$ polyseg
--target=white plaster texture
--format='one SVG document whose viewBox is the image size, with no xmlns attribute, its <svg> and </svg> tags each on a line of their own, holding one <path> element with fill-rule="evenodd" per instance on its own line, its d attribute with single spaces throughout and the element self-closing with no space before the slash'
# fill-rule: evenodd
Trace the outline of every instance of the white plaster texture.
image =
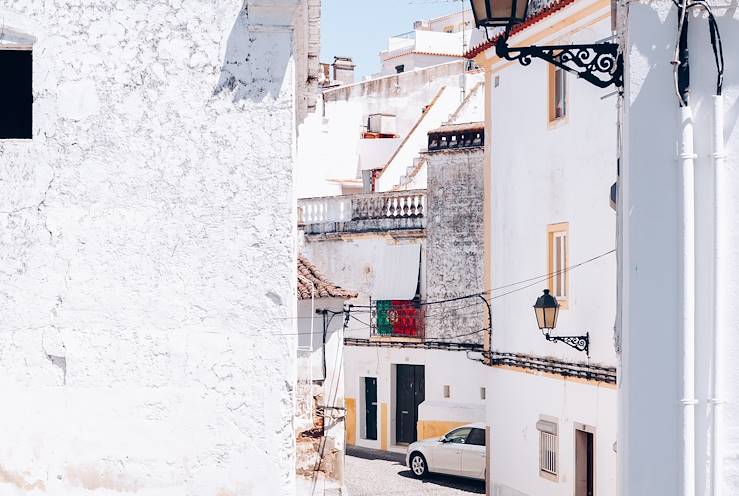
<svg viewBox="0 0 739 496">
<path fill-rule="evenodd" d="M 622 378 L 620 382 L 620 495 L 682 493 L 681 436 L 681 351 L 679 315 L 681 310 L 680 231 L 680 168 L 676 157 L 680 135 L 679 112 L 672 75 L 678 12 L 671 2 L 619 1 L 620 29 L 624 35 L 625 77 L 621 194 L 622 297 L 619 304 L 622 324 Z M 699 15 L 690 19 L 689 38 L 691 78 L 690 97 L 695 129 L 695 275 L 695 371 L 695 433 L 695 494 L 716 494 L 711 486 L 711 383 L 714 289 L 714 167 L 712 163 L 712 98 L 716 90 L 716 73 L 706 19 Z M 739 357 L 739 340 L 735 320 L 739 291 L 739 226 L 732 216 L 739 206 L 739 137 L 739 74 L 729 67 L 739 48 L 739 13 L 732 2 L 712 2 L 721 33 L 727 65 L 724 87 L 726 153 L 725 172 L 725 204 L 730 220 L 725 224 L 726 250 L 723 263 L 732 270 L 725 271 L 720 291 L 726 296 L 725 320 L 718 322 L 727 331 L 724 349 L 725 371 L 725 413 L 723 494 L 739 494 L 739 369 L 734 365 Z"/>
<path fill-rule="evenodd" d="M 360 169 L 372 166 L 382 168 L 395 154 L 394 150 L 389 156 L 363 144 L 362 131 L 366 131 L 369 115 L 379 113 L 396 115 L 396 132 L 401 139 L 396 148 L 402 148 L 402 157 L 395 157 L 393 167 L 382 175 L 380 190 L 389 192 L 413 166 L 413 159 L 418 157 L 418 152 L 426 147 L 425 132 L 444 123 L 462 102 L 461 85 L 465 86 L 468 91 L 483 79 L 480 72 L 468 73 L 466 78 L 462 77 L 465 62 L 457 61 L 396 75 L 380 77 L 354 84 L 325 90 L 317 112 L 309 116 L 300 127 L 296 173 L 296 190 L 299 198 L 338 195 L 342 193 L 341 185 L 335 180 L 361 179 Z M 413 143 L 404 143 L 406 137 L 412 133 L 424 110 L 441 91 L 442 95 L 437 102 L 431 118 L 424 120 L 423 128 L 413 133 Z M 383 163 L 375 163 L 379 156 L 385 159 Z"/>
<path fill-rule="evenodd" d="M 581 363 L 617 367 L 613 337 L 616 312 L 616 258 L 614 252 L 616 236 L 616 216 L 609 204 L 609 191 L 617 176 L 617 96 L 568 75 L 566 82 L 568 91 L 567 117 L 557 123 L 549 123 L 548 63 L 535 60 L 528 67 L 492 60 L 494 47 L 478 57 L 492 62 L 487 94 L 486 152 L 491 173 L 490 229 L 491 249 L 487 262 L 492 270 L 493 351 L 546 357 L 569 363 Z M 553 496 L 575 494 L 576 463 L 574 449 L 575 430 L 580 423 L 595 429 L 595 494 L 616 495 L 617 459 L 614 446 L 617 436 L 617 392 L 613 385 L 512 368 L 492 367 L 489 372 L 487 421 L 493 440 L 489 470 L 492 482 L 491 494 Z M 555 336 L 590 334 L 590 357 L 561 343 L 548 342 L 538 328 L 532 306 L 549 284 L 548 225 L 569 223 L 569 263 L 570 267 L 600 255 L 604 257 L 569 271 L 569 306 L 560 310 Z M 567 26 L 566 17 L 597 2 L 582 0 L 511 38 L 511 45 L 524 45 L 526 39 L 539 33 L 545 36 L 536 42 L 545 46 L 566 38 L 567 43 L 589 43 L 610 36 L 609 9 L 604 2 L 588 16 Z M 559 428 L 558 479 L 554 481 L 539 476 L 539 439 L 536 423 L 542 415 L 556 418 Z"/>
<path fill-rule="evenodd" d="M 0 142 L 0 352 L 3 440 L 0 447 L 0 494 L 203 496 L 293 494 L 295 485 L 293 412 L 295 375 L 295 210 L 292 187 L 295 116 L 294 38 L 293 13 L 299 1 L 173 0 L 166 2 L 118 0 L 7 0 L 0 8 L 0 19 L 12 29 L 34 37 L 34 140 Z"/>
</svg>

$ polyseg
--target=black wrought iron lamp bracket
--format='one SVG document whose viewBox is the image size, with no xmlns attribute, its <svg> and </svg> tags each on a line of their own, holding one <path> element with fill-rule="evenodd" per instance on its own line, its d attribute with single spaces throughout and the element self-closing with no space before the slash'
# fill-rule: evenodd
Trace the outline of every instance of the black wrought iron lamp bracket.
<svg viewBox="0 0 739 496">
<path fill-rule="evenodd" d="M 607 42 L 594 44 L 537 46 L 521 47 L 509 47 L 508 42 L 508 36 L 504 33 L 499 36 L 496 45 L 496 53 L 498 57 L 512 61 L 517 61 L 522 65 L 527 66 L 531 64 L 533 58 L 542 59 L 601 88 L 607 88 L 612 85 L 621 90 L 624 84 L 623 79 L 623 57 L 619 50 L 619 44 Z"/>
<path fill-rule="evenodd" d="M 589 356 L 589 343 L 590 345 L 589 333 L 583 336 L 551 336 L 547 331 L 542 331 L 547 341 L 554 342 L 561 342 L 579 351 L 584 352 Z"/>
</svg>

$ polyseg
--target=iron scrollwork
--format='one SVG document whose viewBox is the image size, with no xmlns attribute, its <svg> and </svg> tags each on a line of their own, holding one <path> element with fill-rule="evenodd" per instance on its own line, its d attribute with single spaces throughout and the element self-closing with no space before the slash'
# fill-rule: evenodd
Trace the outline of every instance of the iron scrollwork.
<svg viewBox="0 0 739 496">
<path fill-rule="evenodd" d="M 583 336 L 552 336 L 548 333 L 544 333 L 547 341 L 554 342 L 561 342 L 579 351 L 584 352 L 589 356 L 589 333 Z"/>
<path fill-rule="evenodd" d="M 519 47 L 511 48 L 508 44 L 507 36 L 501 34 L 496 44 L 496 54 L 501 58 L 512 61 L 519 61 L 520 65 L 529 66 L 534 58 L 542 59 L 575 75 L 601 88 L 606 88 L 613 85 L 620 89 L 623 89 L 623 57 L 619 50 L 619 45 L 615 43 L 605 43 L 578 45 L 560 45 Z"/>
</svg>

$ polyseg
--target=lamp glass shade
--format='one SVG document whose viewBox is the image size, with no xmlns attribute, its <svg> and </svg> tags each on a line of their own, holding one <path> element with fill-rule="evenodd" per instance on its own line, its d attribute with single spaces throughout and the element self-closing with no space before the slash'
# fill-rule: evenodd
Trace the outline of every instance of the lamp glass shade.
<svg viewBox="0 0 739 496">
<path fill-rule="evenodd" d="M 524 22 L 527 14 L 529 0 L 471 0 L 472 7 L 476 22 L 477 27 L 483 26 L 494 27 L 499 26 L 506 27 L 510 27 L 516 24 Z"/>
<path fill-rule="evenodd" d="M 534 306 L 537 322 L 540 329 L 553 329 L 556 327 L 559 307 L 559 304 L 554 296 L 551 295 L 548 289 L 544 290 L 544 294 L 538 298 Z"/>
</svg>

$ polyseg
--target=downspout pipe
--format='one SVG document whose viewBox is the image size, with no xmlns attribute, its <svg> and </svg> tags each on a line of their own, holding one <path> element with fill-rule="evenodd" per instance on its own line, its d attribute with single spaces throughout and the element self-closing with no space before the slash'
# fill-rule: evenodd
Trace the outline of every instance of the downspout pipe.
<svg viewBox="0 0 739 496">
<path fill-rule="evenodd" d="M 723 410 L 725 389 L 724 379 L 725 375 L 724 345 L 726 336 L 725 301 L 725 275 L 730 269 L 726 262 L 726 233 L 730 220 L 726 207 L 725 176 L 724 103 L 722 95 L 715 95 L 713 99 L 713 128 L 712 141 L 715 190 L 714 209 L 715 220 L 714 243 L 714 324 L 712 382 L 711 386 L 712 396 L 710 402 L 712 409 L 711 449 L 712 469 L 712 496 L 723 496 L 723 492 L 724 414 Z"/>
<path fill-rule="evenodd" d="M 684 8 L 679 10 L 680 25 L 677 72 L 679 93 L 681 101 L 679 123 L 681 129 L 679 148 L 681 209 L 679 218 L 681 285 L 680 311 L 682 384 L 681 390 L 682 430 L 682 496 L 695 496 L 695 311 L 695 243 L 694 134 L 693 117 L 689 102 L 689 85 L 688 24 L 689 16 Z"/>
<path fill-rule="evenodd" d="M 312 281 L 300 274 L 298 274 L 298 278 L 307 283 L 311 285 L 311 310 L 310 333 L 310 340 L 311 354 L 313 350 L 314 324 L 315 315 L 315 285 Z M 311 383 L 313 382 L 312 371 L 312 367 L 313 366 L 309 367 L 309 371 Z"/>
</svg>

